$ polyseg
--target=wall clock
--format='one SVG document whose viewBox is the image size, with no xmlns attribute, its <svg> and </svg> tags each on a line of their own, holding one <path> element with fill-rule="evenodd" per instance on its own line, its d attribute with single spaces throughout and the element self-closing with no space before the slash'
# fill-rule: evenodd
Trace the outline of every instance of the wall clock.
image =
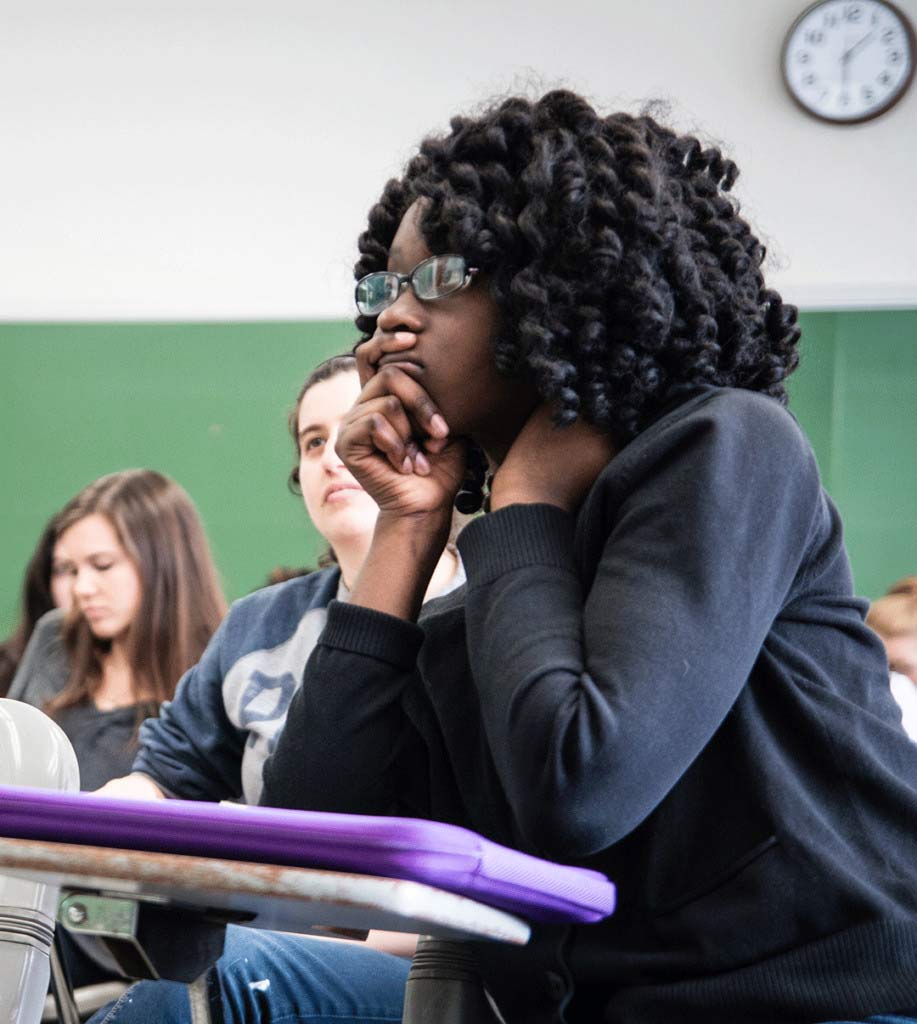
<svg viewBox="0 0 917 1024">
<path fill-rule="evenodd" d="M 806 113 L 835 124 L 853 124 L 873 119 L 889 109 L 903 97 L 914 76 L 917 42 L 912 24 L 903 12 L 886 0 L 819 0 L 804 11 L 791 26 L 785 41 L 781 62 L 784 81 L 793 99 Z"/>
</svg>

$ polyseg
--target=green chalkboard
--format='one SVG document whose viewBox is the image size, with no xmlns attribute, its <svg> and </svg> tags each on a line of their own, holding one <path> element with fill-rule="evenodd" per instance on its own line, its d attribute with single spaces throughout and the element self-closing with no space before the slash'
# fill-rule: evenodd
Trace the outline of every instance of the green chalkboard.
<svg viewBox="0 0 917 1024">
<path fill-rule="evenodd" d="M 287 490 L 286 479 L 294 454 L 285 422 L 300 385 L 313 366 L 328 355 L 352 348 L 356 335 L 352 323 L 0 325 L 0 478 L 5 486 L 0 531 L 0 637 L 16 619 L 17 594 L 24 566 L 46 519 L 85 484 L 105 473 L 131 467 L 154 468 L 176 479 L 192 496 L 202 514 L 228 598 L 233 599 L 263 584 L 269 571 L 276 566 L 314 565 L 322 546 L 299 499 Z"/>
<path fill-rule="evenodd" d="M 802 319 L 804 331 L 800 368 L 791 380 L 791 406 L 813 443 L 826 488 L 840 508 L 858 593 L 874 599 L 898 578 L 917 573 L 917 310 L 806 314 Z"/>
<path fill-rule="evenodd" d="M 0 324 L 0 474 L 4 493 L 0 522 L 0 637 L 14 624 L 21 574 L 44 522 L 63 502 L 97 475 L 137 465 L 157 469 L 179 480 L 196 501 L 208 531 L 228 596 L 233 599 L 261 585 L 273 566 L 313 564 L 322 546 L 299 501 L 285 489 L 293 448 L 286 432 L 286 417 L 302 380 L 319 359 L 352 346 L 355 329 L 347 322 L 223 324 Z M 896 577 L 917 571 L 917 444 L 914 425 L 917 384 L 917 311 L 805 314 L 801 366 L 791 386 L 791 406 L 812 440 L 826 484 L 843 514 L 859 592 L 874 598 Z"/>
</svg>

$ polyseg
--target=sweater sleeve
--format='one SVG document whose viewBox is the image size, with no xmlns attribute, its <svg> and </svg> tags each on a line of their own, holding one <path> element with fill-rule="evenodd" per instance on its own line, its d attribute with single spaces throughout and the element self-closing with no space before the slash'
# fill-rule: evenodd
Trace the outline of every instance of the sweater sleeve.
<svg viewBox="0 0 917 1024">
<path fill-rule="evenodd" d="M 578 567 L 573 518 L 549 505 L 513 505 L 469 524 L 458 540 L 469 579 L 466 603 L 468 648 L 488 740 L 500 778 L 527 841 L 545 856 L 585 857 L 609 846 L 628 834 L 662 801 L 714 734 L 742 690 L 800 566 L 822 492 L 811 451 L 794 422 L 774 401 L 755 396 L 690 417 L 653 437 L 639 438 L 607 467 L 590 496 L 591 511 L 585 510 L 601 541 L 595 575 L 588 579 Z"/>
<path fill-rule="evenodd" d="M 186 799 L 213 801 L 238 798 L 242 792 L 240 768 L 246 734 L 231 723 L 227 716 L 223 701 L 223 650 L 227 633 L 228 617 L 215 633 L 198 663 L 188 670 L 179 682 L 174 699 L 162 705 L 159 716 L 145 720 L 140 731 L 140 746 L 131 770 L 147 775 L 171 796 Z"/>
<path fill-rule="evenodd" d="M 404 690 L 416 677 L 416 659 L 423 637 L 422 629 L 412 623 L 361 607 L 332 600 L 325 629 L 306 666 L 302 685 L 293 699 L 275 750 L 264 766 L 261 805 L 367 814 L 421 813 L 417 807 L 405 806 L 405 796 L 423 758 L 422 744 L 402 705 Z"/>
<path fill-rule="evenodd" d="M 37 623 L 10 686 L 7 697 L 25 702 L 41 709 L 62 691 L 67 682 L 69 673 L 69 662 L 62 635 L 63 613 L 57 608 L 45 614 Z"/>
</svg>

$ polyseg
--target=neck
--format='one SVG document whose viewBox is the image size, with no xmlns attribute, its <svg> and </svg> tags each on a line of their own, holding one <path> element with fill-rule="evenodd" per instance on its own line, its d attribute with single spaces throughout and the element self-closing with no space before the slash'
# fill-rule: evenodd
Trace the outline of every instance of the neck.
<svg viewBox="0 0 917 1024">
<path fill-rule="evenodd" d="M 113 640 L 110 651 L 105 654 L 102 660 L 102 675 L 100 685 L 94 696 L 94 701 L 99 710 L 110 710 L 135 704 L 137 699 L 134 691 L 133 676 L 125 645 L 122 640 Z"/>
<path fill-rule="evenodd" d="M 341 570 L 343 581 L 348 590 L 352 589 L 364 561 L 371 545 L 372 537 L 349 538 L 343 541 L 336 541 L 333 546 L 334 553 Z"/>
<path fill-rule="evenodd" d="M 495 473 L 506 457 L 510 449 L 529 419 L 540 403 L 537 393 L 532 389 L 511 400 L 501 412 L 499 429 L 482 433 L 472 438 L 485 454 L 490 472 Z"/>
<path fill-rule="evenodd" d="M 103 663 L 106 669 L 118 672 L 130 672 L 129 661 L 125 642 L 123 638 L 116 638 L 111 641 L 110 649 L 104 656 Z"/>
<path fill-rule="evenodd" d="M 431 578 L 424 599 L 429 600 L 439 595 L 448 585 L 455 574 L 458 564 L 457 555 L 447 547 L 442 554 Z"/>
</svg>

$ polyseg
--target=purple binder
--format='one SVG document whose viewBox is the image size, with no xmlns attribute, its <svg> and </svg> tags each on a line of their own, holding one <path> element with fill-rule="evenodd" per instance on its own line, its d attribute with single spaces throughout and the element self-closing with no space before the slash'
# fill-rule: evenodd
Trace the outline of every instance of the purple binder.
<svg viewBox="0 0 917 1024">
<path fill-rule="evenodd" d="M 158 802 L 107 798 L 88 793 L 66 793 L 30 788 L 0 787 L 0 836 L 308 867 L 315 867 L 417 881 L 469 897 L 535 921 L 591 923 L 610 915 L 615 905 L 615 888 L 604 875 L 591 870 L 555 864 L 502 846 L 462 827 L 419 819 L 353 815 L 173 800 Z"/>
</svg>

